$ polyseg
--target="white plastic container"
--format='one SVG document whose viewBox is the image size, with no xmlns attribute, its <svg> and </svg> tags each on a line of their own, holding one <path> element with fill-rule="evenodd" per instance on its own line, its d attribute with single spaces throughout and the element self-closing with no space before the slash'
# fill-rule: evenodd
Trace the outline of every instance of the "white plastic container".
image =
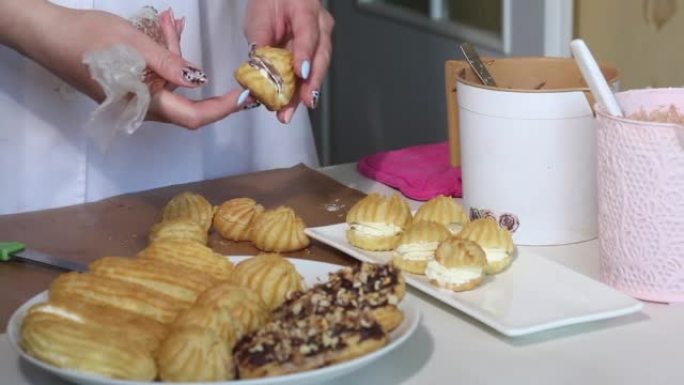
<svg viewBox="0 0 684 385">
<path fill-rule="evenodd" d="M 452 100 L 457 106 L 457 112 L 450 111 L 450 137 L 453 150 L 461 155 L 454 161 L 462 167 L 463 202 L 471 211 L 471 217 L 494 216 L 502 226 L 512 230 L 515 243 L 523 245 L 559 245 L 587 240 L 597 237 L 596 164 L 596 123 L 586 87 L 574 60 L 561 58 L 508 58 L 488 60 L 488 66 L 497 83 L 497 88 L 487 87 L 478 82 L 465 63 L 460 62 L 460 68 L 452 67 L 456 75 L 456 89 Z M 604 73 L 613 84 L 617 77 L 617 70 L 604 68 Z"/>
</svg>

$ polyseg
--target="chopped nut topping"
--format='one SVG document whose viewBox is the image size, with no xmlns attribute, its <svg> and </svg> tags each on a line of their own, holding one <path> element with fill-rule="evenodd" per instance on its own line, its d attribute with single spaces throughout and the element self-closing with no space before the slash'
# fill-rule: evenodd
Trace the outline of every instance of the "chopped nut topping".
<svg viewBox="0 0 684 385">
<path fill-rule="evenodd" d="M 318 284 L 304 292 L 293 293 L 284 304 L 273 312 L 272 321 L 242 339 L 235 348 L 235 355 L 238 362 L 252 366 L 259 366 L 274 362 L 282 363 L 302 360 L 304 356 L 315 355 L 325 352 L 343 349 L 348 346 L 346 341 L 386 338 L 386 335 L 370 311 L 377 308 L 398 304 L 401 299 L 399 295 L 403 281 L 400 277 L 401 272 L 391 265 L 361 264 L 353 268 L 346 268 L 330 274 L 328 282 Z"/>
</svg>

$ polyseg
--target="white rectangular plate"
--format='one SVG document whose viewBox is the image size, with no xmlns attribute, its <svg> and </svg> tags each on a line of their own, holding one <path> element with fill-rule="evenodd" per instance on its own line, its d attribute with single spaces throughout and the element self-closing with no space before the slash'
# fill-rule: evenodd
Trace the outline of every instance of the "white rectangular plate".
<svg viewBox="0 0 684 385">
<path fill-rule="evenodd" d="M 487 277 L 482 285 L 470 291 L 456 293 L 451 291 L 435 287 L 423 276 L 406 273 L 406 280 L 409 285 L 463 312 L 507 336 L 520 336 L 563 326 L 626 315 L 641 310 L 642 303 L 603 284 L 532 252 L 518 249 L 518 253 L 510 267 L 502 273 Z M 368 262 L 390 262 L 391 252 L 371 252 L 359 249 L 348 243 L 345 234 L 347 223 L 331 225 L 305 229 L 308 235 L 345 253 L 361 261 Z"/>
</svg>

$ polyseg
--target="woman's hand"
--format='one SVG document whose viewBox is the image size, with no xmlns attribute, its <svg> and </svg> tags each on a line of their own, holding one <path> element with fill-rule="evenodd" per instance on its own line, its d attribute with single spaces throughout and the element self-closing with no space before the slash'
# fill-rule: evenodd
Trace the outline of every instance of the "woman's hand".
<svg viewBox="0 0 684 385">
<path fill-rule="evenodd" d="M 290 104 L 278 112 L 278 119 L 285 123 L 290 121 L 298 104 L 302 102 L 311 108 L 315 108 L 317 104 L 321 85 L 329 67 L 332 50 L 332 43 L 331 36 L 334 25 L 334 20 L 327 10 L 322 7 L 320 0 L 250 0 L 247 6 L 244 22 L 245 35 L 249 42 L 259 45 L 266 45 L 290 48 L 294 54 L 295 65 L 298 76 L 303 80 L 298 93 Z"/>
<path fill-rule="evenodd" d="M 159 75 L 164 81 L 156 81 L 150 84 L 151 102 L 147 118 L 164 122 L 174 123 L 192 130 L 221 119 L 242 108 L 237 102 L 241 89 L 236 89 L 222 96 L 195 101 L 173 92 L 174 87 L 199 87 L 208 80 L 199 67 L 184 60 L 181 56 L 179 38 L 185 21 L 175 20 L 169 10 L 159 16 L 167 47 L 163 47 L 135 27 L 125 19 L 110 13 L 88 10 L 76 10 L 57 6 L 43 0 L 25 0 L 21 2 L 10 0 L 0 0 L 0 24 L 8 23 L 0 28 L 0 42 L 9 45 L 37 62 L 86 95 L 99 102 L 105 98 L 100 86 L 91 78 L 87 66 L 82 63 L 84 54 L 88 51 L 107 48 L 116 44 L 124 44 L 136 49 L 144 58 L 150 70 Z"/>
</svg>

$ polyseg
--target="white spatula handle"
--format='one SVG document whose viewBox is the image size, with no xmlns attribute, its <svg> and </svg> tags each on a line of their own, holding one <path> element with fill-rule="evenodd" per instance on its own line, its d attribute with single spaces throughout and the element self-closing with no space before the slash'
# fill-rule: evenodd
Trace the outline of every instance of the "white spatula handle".
<svg viewBox="0 0 684 385">
<path fill-rule="evenodd" d="M 604 77 L 597 63 L 588 48 L 585 42 L 581 39 L 575 39 L 570 43 L 570 47 L 582 74 L 592 93 L 598 102 L 605 107 L 610 115 L 622 117 L 623 113 L 616 99 Z"/>
</svg>

